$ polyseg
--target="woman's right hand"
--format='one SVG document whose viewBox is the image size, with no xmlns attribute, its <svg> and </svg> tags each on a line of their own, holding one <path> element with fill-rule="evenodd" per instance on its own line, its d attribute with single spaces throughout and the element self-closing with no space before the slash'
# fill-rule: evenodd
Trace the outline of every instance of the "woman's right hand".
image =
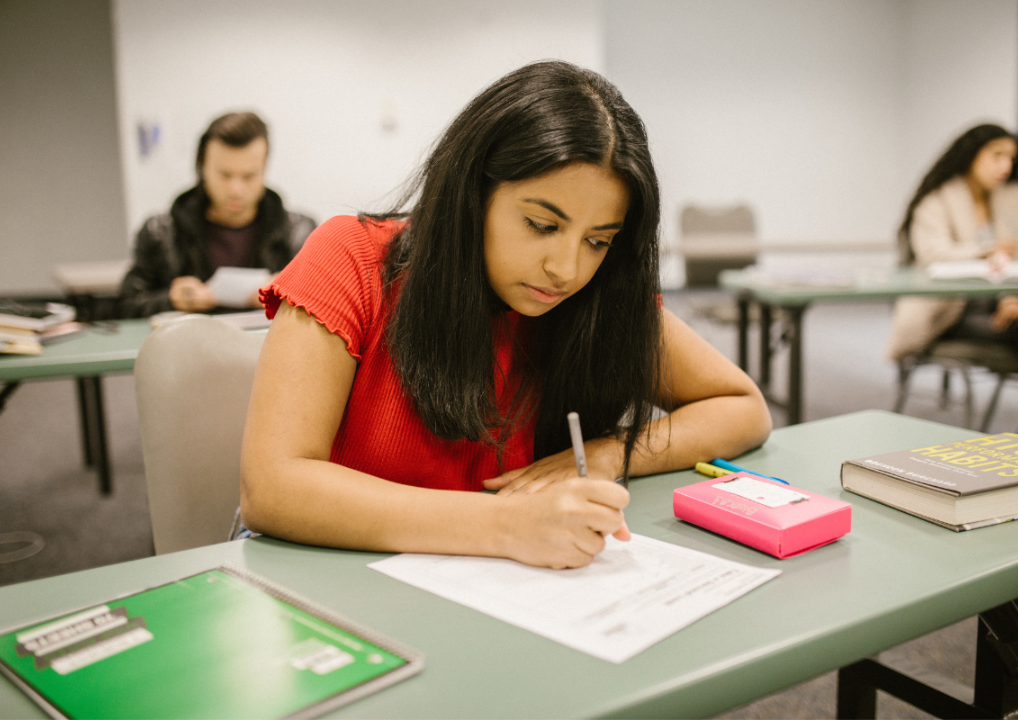
<svg viewBox="0 0 1018 720">
<path fill-rule="evenodd" d="M 629 503 L 629 492 L 617 483 L 578 478 L 546 484 L 534 493 L 516 494 L 492 498 L 496 502 L 505 504 L 499 515 L 501 521 L 499 529 L 505 543 L 503 555 L 530 565 L 557 568 L 577 568 L 588 564 L 605 548 L 605 537 L 625 529 L 623 510 Z"/>
</svg>

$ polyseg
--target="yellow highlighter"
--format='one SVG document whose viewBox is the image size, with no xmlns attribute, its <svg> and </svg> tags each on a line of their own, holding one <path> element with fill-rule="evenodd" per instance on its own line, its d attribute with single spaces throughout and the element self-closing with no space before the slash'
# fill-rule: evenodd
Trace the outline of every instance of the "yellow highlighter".
<svg viewBox="0 0 1018 720">
<path fill-rule="evenodd" d="M 732 474 L 733 472 L 708 463 L 702 462 L 697 462 L 695 465 L 695 470 L 700 473 L 712 477 L 720 477 Z"/>
</svg>

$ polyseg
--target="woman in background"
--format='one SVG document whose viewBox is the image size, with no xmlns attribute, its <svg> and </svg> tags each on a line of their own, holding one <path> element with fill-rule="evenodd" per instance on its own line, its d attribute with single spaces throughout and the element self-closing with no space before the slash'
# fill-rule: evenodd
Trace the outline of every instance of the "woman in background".
<svg viewBox="0 0 1018 720">
<path fill-rule="evenodd" d="M 1018 245 L 1018 187 L 1007 182 L 1012 176 L 1018 144 L 1011 133 L 998 125 L 984 124 L 972 128 L 957 138 L 927 173 L 909 204 L 898 234 L 901 264 L 926 267 L 935 262 L 989 258 L 992 264 L 1004 264 L 1011 260 Z M 1018 341 L 1018 325 L 1011 324 L 1018 315 L 1018 297 L 1005 297 L 1001 301 L 909 296 L 900 298 L 895 307 L 889 357 L 896 361 L 924 350 L 937 339 L 947 337 L 990 340 L 1005 339 Z"/>
<path fill-rule="evenodd" d="M 242 455 L 242 517 L 248 529 L 303 543 L 363 550 L 500 556 L 539 566 L 574 567 L 587 564 L 604 548 L 606 535 L 629 538 L 623 515 L 629 492 L 614 479 L 691 467 L 697 461 L 737 455 L 764 442 L 771 428 L 767 406 L 752 380 L 660 304 L 657 252 L 659 192 L 643 124 L 615 87 L 597 74 L 560 61 L 531 64 L 502 78 L 477 96 L 447 128 L 397 211 L 383 216 L 337 217 L 321 225 L 262 297 L 273 321 L 260 357 L 249 408 Z M 570 410 L 580 413 L 590 477 L 578 476 L 565 417 Z M 652 420 L 652 404 L 668 414 Z"/>
</svg>

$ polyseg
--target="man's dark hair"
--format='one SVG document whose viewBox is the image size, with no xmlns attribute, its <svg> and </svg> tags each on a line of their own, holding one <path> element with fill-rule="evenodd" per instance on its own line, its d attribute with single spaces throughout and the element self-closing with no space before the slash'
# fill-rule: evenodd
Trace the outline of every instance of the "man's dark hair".
<svg viewBox="0 0 1018 720">
<path fill-rule="evenodd" d="M 538 399 L 534 452 L 537 459 L 569 448 L 566 413 L 578 411 L 587 437 L 616 436 L 625 441 L 625 473 L 637 438 L 648 425 L 656 393 L 661 342 L 658 263 L 659 190 L 643 123 L 612 84 L 598 74 L 564 62 L 552 61 L 526 65 L 499 80 L 476 96 L 449 126 L 395 208 L 389 218 L 411 205 L 406 226 L 391 241 L 385 260 L 386 287 L 400 289 L 387 332 L 387 341 L 397 374 L 428 429 L 442 439 L 485 440 L 502 448 L 510 428 L 526 420 L 520 416 L 529 398 Z M 499 370 L 493 351 L 493 333 L 505 332 L 505 306 L 488 283 L 484 253 L 484 223 L 487 201 L 498 184 L 536 177 L 574 163 L 588 163 L 610 169 L 628 188 L 629 204 L 624 223 L 593 278 L 582 290 L 535 321 L 533 348 L 517 345 L 515 361 L 525 368 L 523 386 L 508 413 L 499 411 L 493 380 Z"/>
<path fill-rule="evenodd" d="M 994 124 L 982 124 L 969 129 L 956 139 L 935 163 L 923 179 L 908 206 L 898 233 L 899 262 L 903 265 L 911 265 L 916 259 L 910 240 L 910 233 L 915 209 L 924 198 L 955 177 L 967 174 L 971 168 L 979 152 L 991 141 L 1002 138 L 1014 139 L 1014 135 L 1004 128 Z M 1012 171 L 1012 181 L 1018 165 Z"/>
<path fill-rule="evenodd" d="M 268 142 L 268 130 L 266 125 L 259 116 L 252 112 L 243 112 L 239 113 L 229 113 L 214 120 L 199 140 L 196 158 L 196 169 L 199 177 L 201 177 L 208 142 L 214 138 L 232 147 L 244 147 L 258 138 L 265 138 Z"/>
</svg>

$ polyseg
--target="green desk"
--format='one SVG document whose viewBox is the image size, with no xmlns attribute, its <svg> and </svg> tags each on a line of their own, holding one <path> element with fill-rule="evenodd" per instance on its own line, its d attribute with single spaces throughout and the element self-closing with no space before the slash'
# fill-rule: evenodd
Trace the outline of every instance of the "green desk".
<svg viewBox="0 0 1018 720">
<path fill-rule="evenodd" d="M 99 477 L 101 490 L 105 495 L 111 493 L 111 476 L 106 438 L 102 391 L 102 376 L 107 373 L 131 371 L 140 348 L 151 329 L 148 319 L 138 319 L 113 322 L 92 326 L 73 337 L 44 346 L 43 353 L 37 356 L 11 355 L 0 355 L 0 411 L 9 396 L 22 381 L 72 377 L 77 380 L 79 409 L 81 416 L 83 450 L 86 464 L 95 467 Z"/>
<path fill-rule="evenodd" d="M 0 588 L 0 629 L 27 624 L 229 562 L 245 567 L 424 652 L 427 664 L 422 674 L 338 712 L 337 716 L 390 718 L 681 717 L 711 716 L 856 661 L 1018 597 L 1018 522 L 959 534 L 840 490 L 839 469 L 843 459 L 968 438 L 973 432 L 880 411 L 869 411 L 777 430 L 765 446 L 743 457 L 741 463 L 808 489 L 853 503 L 853 532 L 834 544 L 783 562 L 674 519 L 670 505 L 673 488 L 702 479 L 691 471 L 633 480 L 627 519 L 632 531 L 752 565 L 782 569 L 783 575 L 618 666 L 599 660 L 392 579 L 365 566 L 382 555 L 299 546 L 265 538 L 223 544 Z M 0 718 L 42 717 L 42 712 L 7 682 L 0 679 Z"/>
<path fill-rule="evenodd" d="M 975 279 L 953 280 L 932 280 L 919 270 L 911 268 L 897 271 L 885 277 L 847 285 L 826 286 L 820 285 L 791 285 L 773 281 L 761 274 L 742 270 L 724 270 L 719 277 L 719 286 L 736 292 L 739 311 L 738 336 L 738 361 L 741 368 L 749 372 L 748 330 L 749 326 L 749 305 L 754 302 L 759 308 L 759 371 L 757 382 L 768 398 L 786 410 L 789 425 L 804 421 L 803 410 L 802 324 L 804 313 L 815 302 L 883 300 L 909 295 L 955 296 L 968 298 L 993 297 L 1006 290 L 1018 291 L 1018 280 L 996 283 Z M 785 402 L 775 400 L 769 393 L 772 353 L 771 328 L 775 310 L 780 310 L 785 326 L 782 337 L 787 340 L 789 348 L 788 369 L 788 394 Z"/>
</svg>

